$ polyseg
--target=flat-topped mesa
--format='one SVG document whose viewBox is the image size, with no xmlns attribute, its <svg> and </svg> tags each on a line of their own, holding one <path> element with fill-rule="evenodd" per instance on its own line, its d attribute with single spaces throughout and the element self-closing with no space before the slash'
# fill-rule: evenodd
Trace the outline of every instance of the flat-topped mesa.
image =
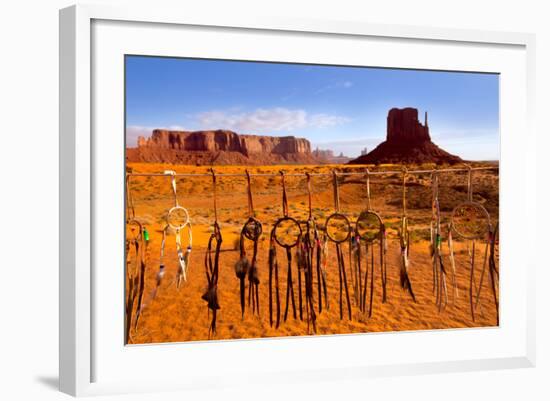
<svg viewBox="0 0 550 401">
<path fill-rule="evenodd" d="M 425 122 L 423 126 L 418 119 L 418 110 L 414 108 L 403 108 L 405 109 L 392 108 L 389 112 L 387 118 L 387 136 L 386 140 L 389 142 L 414 142 L 431 141 L 427 119 L 427 111 L 425 114 Z"/>
<path fill-rule="evenodd" d="M 238 152 L 248 155 L 254 153 L 273 153 L 277 154 L 296 153 L 311 153 L 311 149 L 309 141 L 303 138 L 297 138 L 293 136 L 279 137 L 273 137 L 253 135 L 240 135 L 232 131 L 226 130 L 204 131 L 174 131 L 157 129 L 153 131 L 151 138 L 147 138 L 140 137 L 138 140 L 138 147 L 150 147 L 188 151 L 218 152 L 223 151 Z"/>
<path fill-rule="evenodd" d="M 241 135 L 229 130 L 195 131 L 178 131 L 159 129 L 155 129 L 150 138 L 138 137 L 137 148 L 128 149 L 127 155 L 128 161 L 145 162 L 163 162 L 187 164 L 244 164 L 305 163 L 315 162 L 315 158 L 312 154 L 310 142 L 306 139 L 292 136 L 278 137 L 254 135 Z"/>
</svg>

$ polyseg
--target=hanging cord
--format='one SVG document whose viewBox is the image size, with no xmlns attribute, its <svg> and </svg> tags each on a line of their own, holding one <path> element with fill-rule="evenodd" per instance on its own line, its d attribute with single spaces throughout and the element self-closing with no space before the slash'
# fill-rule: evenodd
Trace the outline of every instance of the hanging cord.
<svg viewBox="0 0 550 401">
<path fill-rule="evenodd" d="M 164 262 L 165 248 L 167 233 L 169 227 L 167 224 L 162 231 L 162 237 L 160 249 L 159 265 L 159 269 L 156 275 L 156 285 L 151 295 L 151 299 L 155 299 L 162 282 L 165 275 L 165 264 Z"/>
<path fill-rule="evenodd" d="M 287 278 L 286 299 L 285 310 L 283 320 L 286 321 L 290 302 L 292 302 L 293 314 L 294 318 L 297 318 L 295 295 L 293 287 L 292 268 L 292 248 L 299 245 L 302 239 L 302 229 L 297 220 L 288 215 L 288 202 L 287 198 L 284 172 L 280 171 L 282 190 L 282 203 L 283 216 L 276 221 L 271 232 L 270 263 L 270 315 L 272 315 L 272 298 L 273 274 L 275 274 L 275 286 L 278 293 L 278 266 L 276 262 L 275 243 L 286 249 L 287 263 Z M 295 227 L 296 239 L 292 242 L 287 238 L 279 239 L 277 229 L 283 225 L 289 223 Z M 288 227 L 283 229 L 287 235 L 291 232 L 291 229 Z M 279 314 L 277 317 L 279 321 Z"/>
<path fill-rule="evenodd" d="M 144 244 L 144 247 L 142 247 L 142 253 L 143 251 L 141 266 L 139 287 L 137 307 L 135 322 L 134 326 L 134 330 L 137 331 L 138 327 L 138 322 L 141 315 L 142 310 L 144 306 L 143 303 L 143 297 L 145 286 L 145 280 L 146 268 L 149 258 L 150 254 L 149 249 L 149 243 L 150 239 L 148 230 L 144 225 L 142 228 L 142 236 Z"/>
<path fill-rule="evenodd" d="M 285 179 L 285 174 L 283 170 L 280 171 L 282 190 L 282 208 L 284 217 L 288 217 L 288 203 L 286 190 Z"/>
<path fill-rule="evenodd" d="M 327 311 L 330 310 L 330 305 L 328 297 L 328 290 L 327 286 L 328 278 L 327 271 L 329 256 L 329 248 L 328 244 L 329 240 L 328 236 L 325 231 L 320 241 L 321 247 L 321 271 L 323 283 L 323 294 L 325 301 L 325 308 Z"/>
<path fill-rule="evenodd" d="M 475 279 L 475 260 L 476 246 L 475 239 L 472 239 L 471 243 L 470 260 L 470 272 L 469 295 L 470 303 L 472 320 L 475 321 L 475 306 L 473 296 L 474 287 Z M 468 165 L 467 186 L 467 190 L 468 202 L 473 202 L 472 174 L 472 169 L 470 165 Z"/>
<path fill-rule="evenodd" d="M 279 282 L 278 275 L 278 265 L 277 261 L 276 242 L 275 238 L 276 232 L 276 225 L 272 229 L 270 236 L 270 243 L 268 263 L 269 263 L 269 304 L 270 326 L 273 327 L 273 289 L 275 289 L 276 313 L 276 328 L 278 328 L 280 323 L 281 308 L 280 305 Z M 244 298 L 244 291 L 243 293 L 242 292 Z M 242 302 L 244 303 L 244 299 Z"/>
<path fill-rule="evenodd" d="M 241 316 L 244 320 L 245 304 L 245 279 L 248 273 L 251 268 L 251 264 L 246 255 L 245 242 L 246 235 L 248 232 L 248 224 L 253 220 L 254 214 L 251 190 L 250 174 L 247 169 L 246 171 L 248 206 L 248 212 L 249 218 L 241 230 L 239 243 L 240 253 L 240 257 L 235 266 L 235 272 L 236 276 L 239 280 L 241 312 Z M 249 293 L 249 305 L 250 303 L 250 291 Z M 256 232 L 255 228 L 253 228 L 253 232 Z M 256 248 L 256 241 L 255 243 L 255 250 Z"/>
<path fill-rule="evenodd" d="M 382 300 L 383 304 L 387 301 L 386 282 L 386 262 L 385 227 L 381 218 L 377 213 L 372 210 L 370 183 L 370 171 L 366 168 L 365 177 L 365 191 L 367 195 L 366 204 L 366 209 L 361 212 L 356 222 L 355 229 L 355 239 L 352 243 L 355 247 L 358 282 L 359 300 L 358 304 L 361 312 L 366 313 L 367 309 L 367 297 L 370 290 L 368 313 L 368 317 L 372 316 L 373 308 L 374 286 L 374 273 L 376 249 L 377 243 L 379 248 L 378 255 L 379 259 L 382 294 Z M 365 271 L 363 277 L 362 266 L 362 243 L 364 243 L 364 249 Z M 376 230 L 373 234 L 373 221 L 377 224 Z"/>
<path fill-rule="evenodd" d="M 176 175 L 175 171 L 164 171 L 171 176 L 171 183 L 174 199 L 174 205 L 168 213 L 167 218 L 168 225 L 172 227 L 175 233 L 176 252 L 178 259 L 178 269 L 175 280 L 176 282 L 176 288 L 179 289 L 183 282 L 187 282 L 187 274 L 189 267 L 189 260 L 192 247 L 192 235 L 191 224 L 189 220 L 189 216 L 187 210 L 179 205 L 177 191 Z M 185 220 L 183 224 L 174 225 L 170 223 L 170 214 L 177 211 L 183 212 L 185 216 Z M 184 228 L 187 228 L 188 232 L 188 245 L 185 251 L 182 245 L 181 235 Z"/>
<path fill-rule="evenodd" d="M 239 280 L 241 312 L 241 318 L 244 319 L 245 307 L 245 279 L 248 273 L 251 268 L 251 264 L 246 255 L 245 240 L 248 230 L 248 224 L 252 222 L 254 218 L 253 202 L 252 200 L 250 175 L 247 169 L 246 171 L 247 187 L 248 209 L 249 218 L 242 228 L 239 241 L 240 257 L 235 266 L 235 272 L 236 276 Z M 250 290 L 249 292 L 249 305 L 250 303 Z M 256 232 L 255 227 L 251 231 Z"/>
<path fill-rule="evenodd" d="M 304 174 L 306 175 L 306 179 L 308 195 L 308 220 L 313 220 L 312 205 L 312 199 L 311 180 L 311 174 L 307 172 Z"/>
<path fill-rule="evenodd" d="M 217 312 L 220 308 L 217 292 L 217 287 L 219 275 L 219 257 L 222 241 L 222 237 L 217 217 L 217 201 L 216 178 L 214 170 L 210 169 L 212 175 L 213 193 L 214 217 L 213 232 L 209 239 L 205 257 L 205 270 L 207 281 L 207 291 L 202 295 L 202 299 L 207 302 L 209 312 L 212 311 L 212 318 L 209 329 L 209 337 L 216 334 L 216 326 Z M 214 251 L 214 257 L 211 256 Z"/>
<path fill-rule="evenodd" d="M 386 303 L 387 299 L 387 273 L 386 254 L 387 250 L 386 243 L 386 233 L 385 226 L 380 216 L 371 210 L 371 203 L 370 180 L 370 173 L 368 168 L 366 173 L 367 187 L 367 207 L 369 212 L 375 215 L 378 219 L 380 225 L 379 236 L 379 259 L 381 276 L 382 292 L 382 303 Z M 369 318 L 372 314 L 372 288 L 371 290 L 371 298 L 369 310 Z M 372 255 L 371 260 L 374 256 L 374 245 L 373 243 Z M 374 277 L 372 274 L 371 280 L 374 281 Z"/>
<path fill-rule="evenodd" d="M 401 252 L 400 282 L 402 289 L 407 290 L 411 296 L 414 302 L 416 302 L 416 300 L 408 274 L 410 245 L 410 233 L 408 227 L 408 222 L 406 208 L 406 186 L 407 168 L 403 166 L 402 191 L 402 216 L 401 229 L 399 234 L 400 238 Z"/>
<path fill-rule="evenodd" d="M 489 221 L 488 230 L 486 237 L 486 242 L 484 254 L 483 265 L 479 282 L 476 294 L 476 297 L 474 305 L 474 311 L 476 310 L 479 303 L 484 280 L 485 272 L 487 269 L 487 264 L 489 267 L 489 275 L 490 285 L 496 310 L 496 315 L 497 325 L 499 325 L 499 303 L 497 289 L 498 272 L 496 268 L 495 256 L 496 234 L 497 236 L 498 224 L 494 229 Z"/>
<path fill-rule="evenodd" d="M 387 260 L 386 256 L 387 250 L 387 241 L 386 234 L 387 236 L 385 225 L 381 220 L 380 229 L 380 235 L 379 239 L 380 243 L 380 263 L 382 274 L 382 288 L 383 292 L 382 299 L 382 303 L 386 303 L 387 299 Z"/>
<path fill-rule="evenodd" d="M 170 232 L 174 232 L 176 248 L 176 252 L 178 259 L 178 270 L 174 280 L 178 289 L 179 289 L 182 283 L 187 281 L 187 273 L 189 269 L 190 256 L 192 249 L 192 227 L 187 210 L 179 205 L 177 193 L 176 171 L 166 170 L 163 175 L 170 175 L 170 184 L 173 196 L 173 205 L 168 211 L 165 217 L 167 223 L 162 230 L 162 238 L 160 248 L 159 265 L 159 269 L 156 275 L 156 284 L 151 295 L 151 300 L 155 299 L 163 281 L 166 272 L 165 257 L 166 240 Z M 181 237 L 183 229 L 187 229 L 188 239 L 188 244 L 184 252 Z M 183 223 L 179 223 L 171 221 L 171 216 L 178 212 L 183 214 Z"/>
<path fill-rule="evenodd" d="M 332 215 L 328 217 L 325 225 L 328 238 L 335 243 L 337 260 L 339 272 L 339 301 L 340 319 L 343 319 L 343 293 L 345 293 L 347 303 L 348 315 L 350 321 L 352 318 L 351 305 L 348 288 L 345 265 L 344 258 L 341 246 L 342 243 L 348 241 L 350 233 L 350 226 L 349 221 L 346 216 L 340 213 L 339 189 L 338 184 L 338 179 L 336 171 L 333 171 L 333 185 L 334 203 L 335 211 Z M 330 221 L 335 218 L 343 219 L 347 227 L 347 232 L 345 238 L 341 240 L 331 237 L 328 229 Z"/>
<path fill-rule="evenodd" d="M 475 314 L 479 297 L 488 260 L 490 257 L 489 248 L 490 250 L 492 240 L 491 235 L 492 231 L 490 217 L 488 212 L 481 204 L 473 200 L 473 181 L 472 176 L 473 168 L 467 164 L 468 173 L 467 178 L 467 201 L 455 207 L 451 220 L 451 227 L 460 236 L 471 241 L 468 247 L 468 251 L 470 259 L 470 271 L 469 294 L 470 306 L 472 319 L 475 323 Z M 485 238 L 486 242 L 483 262 L 483 266 L 480 278 L 476 301 L 474 302 L 475 277 L 476 255 L 476 239 Z M 476 225 L 476 220 L 479 220 L 484 226 Z M 468 212 L 473 213 L 477 216 L 469 216 Z"/>
<path fill-rule="evenodd" d="M 127 205 L 127 221 L 129 221 L 135 219 L 135 210 L 133 200 L 130 189 L 130 178 L 131 176 L 127 174 L 126 177 L 126 185 Z"/>
<path fill-rule="evenodd" d="M 289 307 L 289 300 L 291 301 L 293 310 L 293 316 L 295 320 L 297 316 L 295 297 L 293 285 L 292 270 L 292 258 L 291 247 L 285 247 L 287 256 L 287 286 L 285 306 L 285 310 L 283 320 L 286 321 L 287 319 Z M 284 218 L 288 218 L 288 202 L 286 190 L 285 180 L 285 176 L 284 171 L 281 170 L 280 173 L 281 177 L 282 193 L 282 207 Z"/>
<path fill-rule="evenodd" d="M 173 193 L 174 199 L 174 204 L 177 208 L 179 206 L 178 201 L 176 183 L 176 175 L 175 171 L 165 171 L 165 173 L 169 173 L 171 176 L 171 185 Z"/>
<path fill-rule="evenodd" d="M 496 310 L 496 314 L 497 326 L 498 326 L 500 322 L 499 315 L 499 305 L 498 288 L 499 272 L 498 272 L 495 260 L 495 248 L 497 240 L 498 232 L 498 221 L 496 225 L 490 233 L 490 248 L 489 265 L 489 269 L 491 285 L 492 292 Z"/>
<path fill-rule="evenodd" d="M 298 245 L 297 256 L 299 271 L 304 270 L 305 303 L 306 302 L 305 308 L 308 334 L 312 328 L 312 333 L 316 333 L 316 316 L 313 297 L 313 265 L 314 255 L 319 243 L 317 240 L 318 234 L 316 223 L 312 211 L 311 176 L 306 172 L 306 177 L 308 196 L 308 218 L 306 222 L 306 231 L 300 244 Z M 319 297 L 321 296 L 320 279 L 320 264 L 317 264 L 318 290 Z M 317 257 L 320 257 L 319 252 Z"/>
<path fill-rule="evenodd" d="M 333 181 L 333 193 L 335 209 L 336 214 L 337 213 L 341 212 L 340 211 L 339 190 L 337 174 L 335 170 L 334 169 L 332 173 Z"/>
<path fill-rule="evenodd" d="M 430 227 L 431 229 L 431 251 L 433 270 L 433 290 L 436 296 L 436 304 L 438 307 L 439 312 L 446 306 L 448 299 L 446 277 L 446 271 L 443 263 L 443 259 L 441 251 L 441 245 L 442 241 L 439 196 L 439 177 L 438 173 L 435 169 L 432 173 L 432 219 Z"/>
<path fill-rule="evenodd" d="M 251 186 L 251 181 L 250 174 L 248 170 L 245 170 L 247 183 L 247 194 L 248 202 L 249 218 L 254 218 L 255 216 L 253 201 Z"/>
<path fill-rule="evenodd" d="M 361 252 L 361 241 L 362 243 L 361 235 L 359 231 L 359 223 L 361 216 L 361 214 L 357 221 L 356 225 L 354 245 L 356 261 L 356 284 L 358 295 L 358 300 L 359 310 L 364 313 L 366 310 L 366 301 L 368 281 L 369 274 L 368 269 L 368 242 L 366 237 L 365 240 L 365 247 L 367 260 L 364 282 L 363 284 L 363 278 L 361 261 L 362 257 Z M 371 208 L 370 189 L 370 172 L 368 167 L 365 172 L 365 190 L 367 199 L 366 204 L 367 209 L 366 212 L 367 217 Z"/>
<path fill-rule="evenodd" d="M 305 274 L 307 267 L 307 257 L 305 253 L 304 237 L 301 237 L 296 247 L 295 257 L 296 259 L 298 279 L 298 311 L 299 319 L 303 322 L 303 308 L 302 285 L 302 275 L 306 276 Z"/>
<path fill-rule="evenodd" d="M 353 258 L 353 268 L 352 275 L 354 283 L 354 295 L 356 304 L 359 305 L 359 310 L 364 313 L 363 292 L 363 288 L 361 262 L 361 236 L 358 230 L 357 222 L 356 225 L 355 234 L 350 237 L 350 252 Z M 368 167 L 365 172 L 365 190 L 367 199 L 366 202 L 367 212 L 369 212 L 371 208 L 370 191 L 370 173 Z M 368 271 L 366 273 L 368 276 Z"/>
<path fill-rule="evenodd" d="M 213 191 L 213 200 L 214 220 L 214 226 L 218 225 L 217 204 L 217 193 L 216 176 L 215 172 L 213 168 L 211 168 L 210 171 L 212 176 L 212 180 L 213 186 L 212 185 Z"/>
<path fill-rule="evenodd" d="M 436 211 L 436 196 L 437 198 L 436 189 L 436 182 L 435 169 L 432 173 L 432 214 L 430 224 L 430 255 L 432 259 L 432 291 L 436 296 L 436 302 L 437 304 L 438 294 L 437 295 L 438 286 L 437 282 L 438 280 L 438 272 L 437 265 L 435 257 L 436 249 L 436 218 L 437 220 Z"/>
<path fill-rule="evenodd" d="M 305 301 L 305 307 L 307 327 L 308 334 L 309 333 L 311 328 L 314 334 L 316 332 L 316 316 L 313 298 L 313 257 L 316 244 L 314 231 L 315 229 L 312 225 L 309 219 L 306 223 L 306 231 L 299 244 L 297 250 L 297 261 L 299 273 L 303 270 L 304 279 Z M 302 312 L 301 305 L 300 307 L 300 312 Z M 300 285 L 298 290 L 301 291 Z"/>
<path fill-rule="evenodd" d="M 367 211 L 370 211 L 371 209 L 371 202 L 370 183 L 370 172 L 368 168 L 367 167 L 365 174 L 366 186 L 367 206 Z"/>
<path fill-rule="evenodd" d="M 181 239 L 181 232 L 180 228 L 175 228 L 175 236 L 176 250 L 178 258 L 179 263 L 178 270 L 176 277 L 176 288 L 180 288 L 182 282 L 186 281 L 186 268 L 185 261 L 182 244 Z"/>
<path fill-rule="evenodd" d="M 456 264 L 454 254 L 454 249 L 452 229 L 452 224 L 448 222 L 447 229 L 448 237 L 449 259 L 450 260 L 453 277 L 454 297 L 454 299 L 458 299 L 458 295 L 459 295 L 457 282 L 456 277 Z"/>
<path fill-rule="evenodd" d="M 252 306 L 252 313 L 260 314 L 259 293 L 259 283 L 260 283 L 257 264 L 258 243 L 262 232 L 262 224 L 253 216 L 255 216 L 251 186 L 250 174 L 246 169 L 249 213 L 249 218 L 241 233 L 241 240 L 244 244 L 245 237 L 253 242 L 252 262 L 249 264 L 248 273 L 249 289 L 248 304 Z M 242 251 L 244 257 L 245 253 L 243 244 Z"/>
<path fill-rule="evenodd" d="M 355 304 L 358 305 L 361 311 L 360 299 L 361 301 L 361 295 L 359 287 L 361 286 L 359 271 L 359 266 L 360 262 L 358 258 L 359 249 L 358 242 L 358 236 L 354 234 L 355 235 L 350 235 L 349 242 L 349 263 L 351 270 L 352 283 L 354 299 Z"/>
<path fill-rule="evenodd" d="M 191 223 L 189 222 L 182 228 L 176 228 L 175 231 L 176 248 L 178 257 L 179 265 L 178 271 L 176 279 L 177 288 L 179 288 L 182 282 L 187 282 L 187 274 L 189 270 L 189 264 L 190 256 L 192 249 L 192 232 Z M 183 228 L 187 228 L 188 240 L 188 246 L 184 249 L 182 245 L 181 235 Z"/>
<path fill-rule="evenodd" d="M 240 296 L 241 314 L 241 318 L 244 319 L 245 307 L 245 280 L 248 271 L 250 267 L 250 262 L 247 257 L 245 247 L 243 230 L 246 228 L 242 228 L 239 245 L 240 251 L 240 256 L 239 260 L 235 263 L 235 275 L 239 280 Z"/>
<path fill-rule="evenodd" d="M 130 176 L 126 175 L 126 182 L 127 208 L 127 217 L 126 224 L 130 227 L 137 226 L 137 233 L 135 233 L 135 228 L 130 229 L 134 235 L 130 238 L 126 237 L 126 265 L 127 269 L 128 285 L 127 289 L 128 295 L 126 303 L 126 323 L 125 342 L 129 343 L 131 335 L 131 326 L 137 331 L 138 322 L 142 307 L 142 298 L 144 287 L 146 269 L 147 245 L 149 240 L 147 231 L 135 217 L 135 209 L 130 184 Z M 131 269 L 130 249 L 134 248 L 133 267 Z M 134 311 L 135 305 L 135 320 L 133 321 Z M 147 238 L 143 238 L 146 234 Z"/>
<path fill-rule="evenodd" d="M 137 225 L 138 231 L 134 237 L 129 239 L 129 243 L 128 248 L 134 248 L 133 267 L 127 270 L 128 284 L 127 290 L 126 311 L 125 338 L 126 345 L 130 342 L 130 333 L 132 325 L 133 315 L 135 302 L 138 292 L 138 287 L 140 279 L 140 273 L 143 269 L 140 270 L 140 266 L 143 265 L 143 253 L 141 244 L 142 240 L 142 226 L 138 221 L 133 220 L 128 223 L 132 225 Z M 128 258 L 127 263 L 127 267 L 130 267 L 131 263 Z"/>
<path fill-rule="evenodd" d="M 310 262 L 311 286 L 313 279 L 313 258 L 315 252 L 315 269 L 317 277 L 317 290 L 318 310 L 321 314 L 323 307 L 323 292 L 325 295 L 325 302 L 327 302 L 326 297 L 327 292 L 326 285 L 325 274 L 322 270 L 322 252 L 323 252 L 320 238 L 316 222 L 313 216 L 312 203 L 311 174 L 307 172 L 305 172 L 306 177 L 308 196 L 308 207 L 307 236 L 307 244 L 310 254 Z M 312 319 L 315 319 L 316 315 L 312 311 Z M 311 231 L 313 231 L 313 239 L 311 236 Z M 310 290 L 313 294 L 313 289 Z"/>
<path fill-rule="evenodd" d="M 478 287 L 476 294 L 476 299 L 474 305 L 474 311 L 477 309 L 483 284 L 487 264 L 489 264 L 489 275 L 490 277 L 492 290 L 494 295 L 495 303 L 497 307 L 497 326 L 499 321 L 498 312 L 498 301 L 495 294 L 494 280 L 494 271 L 492 268 L 494 265 L 494 247 L 493 230 L 489 221 L 486 237 L 486 243 L 484 253 L 483 264 Z M 469 165 L 468 176 L 468 184 L 469 192 L 468 190 L 469 201 L 473 203 L 473 192 L 472 169 Z"/>
</svg>

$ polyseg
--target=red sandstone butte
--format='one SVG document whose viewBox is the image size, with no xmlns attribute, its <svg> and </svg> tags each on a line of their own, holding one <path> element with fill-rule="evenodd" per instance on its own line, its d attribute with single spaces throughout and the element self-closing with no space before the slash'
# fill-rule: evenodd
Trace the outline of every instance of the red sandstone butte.
<svg viewBox="0 0 550 401">
<path fill-rule="evenodd" d="M 419 164 L 423 163 L 452 164 L 462 162 L 462 159 L 445 151 L 432 142 L 429 134 L 429 130 L 426 111 L 424 124 L 420 123 L 418 119 L 418 110 L 414 108 L 405 108 L 403 109 L 393 108 L 388 112 L 387 123 L 387 134 L 386 141 L 382 142 L 372 151 L 349 162 L 349 164 L 379 164 L 384 163 L 401 164 Z"/>
<path fill-rule="evenodd" d="M 149 138 L 139 137 L 137 148 L 127 148 L 127 162 L 158 162 L 180 164 L 207 165 L 254 165 L 288 163 L 305 164 L 318 163 L 317 159 L 312 155 L 310 142 L 306 139 L 292 136 L 278 137 L 251 135 L 241 135 L 229 130 L 201 131 L 175 131 L 156 129 Z"/>
</svg>

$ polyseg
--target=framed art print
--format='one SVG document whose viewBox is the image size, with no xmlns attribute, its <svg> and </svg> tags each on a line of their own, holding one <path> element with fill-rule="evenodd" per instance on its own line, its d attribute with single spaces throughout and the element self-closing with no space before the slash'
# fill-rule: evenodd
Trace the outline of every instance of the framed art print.
<svg viewBox="0 0 550 401">
<path fill-rule="evenodd" d="M 499 248 L 498 233 L 499 95 L 498 74 L 417 70 L 127 55 L 125 59 L 126 167 L 126 342 L 132 344 L 269 337 L 499 326 Z M 432 119 L 428 123 L 428 110 L 420 122 L 418 110 L 405 102 L 430 108 Z M 436 145 L 435 140 L 452 148 L 454 155 Z"/>
<path fill-rule="evenodd" d="M 307 381 L 351 376 L 358 380 L 376 375 L 526 366 L 533 364 L 534 348 L 530 270 L 533 262 L 518 250 L 533 247 L 521 233 L 533 223 L 528 194 L 533 138 L 529 124 L 532 107 L 532 37 L 527 35 L 330 22 L 268 19 L 238 20 L 79 5 L 61 11 L 61 243 L 60 282 L 61 390 L 76 395 L 166 389 L 201 389 L 208 385 L 235 386 L 244 374 L 260 383 L 293 380 L 297 373 Z"/>
</svg>

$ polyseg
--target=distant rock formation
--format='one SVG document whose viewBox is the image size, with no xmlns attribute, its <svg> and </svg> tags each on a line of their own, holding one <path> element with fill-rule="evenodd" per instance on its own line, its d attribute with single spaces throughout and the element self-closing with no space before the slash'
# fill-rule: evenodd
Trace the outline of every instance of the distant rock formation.
<svg viewBox="0 0 550 401">
<path fill-rule="evenodd" d="M 337 157 L 332 150 L 315 148 L 312 152 L 312 154 L 319 162 L 329 164 L 345 164 L 349 162 L 351 158 L 346 156 L 341 152 Z"/>
<path fill-rule="evenodd" d="M 403 163 L 409 164 L 414 163 L 418 164 L 423 163 L 452 164 L 461 162 L 462 159 L 443 150 L 432 142 L 429 133 L 429 129 L 426 111 L 424 125 L 418 121 L 418 110 L 414 108 L 407 108 L 401 109 L 393 108 L 388 112 L 387 123 L 387 135 L 386 140 L 378 145 L 374 150 L 351 161 L 350 164 L 373 164 L 390 163 L 394 164 Z"/>
<path fill-rule="evenodd" d="M 152 136 L 148 138 L 138 137 L 137 148 L 127 148 L 127 162 L 156 162 L 180 164 L 207 165 L 217 164 L 228 165 L 253 165 L 287 163 L 306 164 L 319 162 L 312 154 L 310 142 L 306 139 L 292 136 L 280 137 L 249 135 L 240 135 L 232 131 L 225 130 L 205 131 L 174 131 L 157 129 L 153 131 Z"/>
</svg>

